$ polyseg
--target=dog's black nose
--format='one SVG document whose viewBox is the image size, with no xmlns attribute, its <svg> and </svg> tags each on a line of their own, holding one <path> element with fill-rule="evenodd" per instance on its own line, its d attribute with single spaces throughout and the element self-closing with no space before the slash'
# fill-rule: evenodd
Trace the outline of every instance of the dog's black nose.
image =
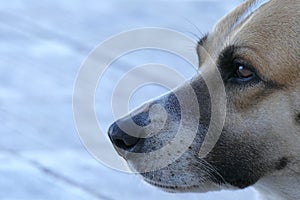
<svg viewBox="0 0 300 200">
<path fill-rule="evenodd" d="M 124 150 L 129 151 L 133 150 L 134 148 L 145 135 L 144 127 L 150 124 L 149 113 L 149 107 L 150 106 L 146 105 L 132 112 L 130 116 L 127 116 L 113 123 L 110 127 L 108 131 L 108 134 L 110 139 L 115 146 Z"/>
<path fill-rule="evenodd" d="M 121 120 L 123 121 L 114 122 L 110 127 L 108 131 L 108 134 L 111 141 L 114 145 L 124 150 L 129 150 L 135 146 L 138 142 L 140 138 L 132 136 L 125 132 L 133 132 L 136 130 L 131 130 L 127 128 L 125 129 L 127 130 L 122 130 L 119 126 L 120 124 L 121 128 L 124 124 L 124 128 L 126 125 L 123 123 L 127 123 L 127 120 Z"/>
</svg>

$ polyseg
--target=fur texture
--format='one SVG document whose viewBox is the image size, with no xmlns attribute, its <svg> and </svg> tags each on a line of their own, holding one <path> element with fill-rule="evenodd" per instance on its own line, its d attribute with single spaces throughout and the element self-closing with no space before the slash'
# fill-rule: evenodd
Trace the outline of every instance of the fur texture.
<svg viewBox="0 0 300 200">
<path fill-rule="evenodd" d="M 257 2 L 253 0 L 248 0 L 224 17 L 220 21 L 208 35 L 200 41 L 196 49 L 199 56 L 199 70 L 211 72 L 204 74 L 204 78 L 199 75 L 174 91 L 147 104 L 158 104 L 165 108 L 168 116 L 163 128 L 154 136 L 141 139 L 128 151 L 142 153 L 156 150 L 164 146 L 176 136 L 180 121 L 184 122 L 185 129 L 183 135 L 188 136 L 191 132 L 189 124 L 196 121 L 198 125 L 198 130 L 195 138 L 186 151 L 182 152 L 174 162 L 161 169 L 146 172 L 142 171 L 146 166 L 150 166 L 156 161 L 145 158 L 142 163 L 139 159 L 128 158 L 125 153 L 120 153 L 128 162 L 133 169 L 139 172 L 147 182 L 168 191 L 175 192 L 202 192 L 225 189 L 235 189 L 253 186 L 259 191 L 264 199 L 300 199 L 300 64 L 300 0 L 272 0 L 262 5 L 254 11 L 249 13 L 249 8 Z M 204 158 L 199 158 L 198 153 L 205 137 L 212 114 L 210 94 L 204 81 L 212 79 L 215 75 L 213 70 L 216 66 L 220 72 L 225 86 L 227 101 L 226 119 L 221 136 L 211 152 Z M 249 66 L 256 76 L 249 81 L 232 76 L 241 65 Z M 187 84 L 192 86 L 196 95 L 201 116 L 195 116 L 189 92 L 184 92 Z M 176 98 L 175 93 L 181 93 L 184 97 L 184 104 L 191 106 L 191 111 L 183 117 L 180 113 L 180 106 Z M 145 115 L 145 110 L 141 108 L 140 112 L 134 112 L 137 120 L 141 114 Z M 152 124 L 160 120 L 158 115 L 154 115 L 156 119 L 152 119 Z M 173 154 L 172 150 L 164 154 Z M 214 89 L 218 90 L 217 84 Z"/>
</svg>

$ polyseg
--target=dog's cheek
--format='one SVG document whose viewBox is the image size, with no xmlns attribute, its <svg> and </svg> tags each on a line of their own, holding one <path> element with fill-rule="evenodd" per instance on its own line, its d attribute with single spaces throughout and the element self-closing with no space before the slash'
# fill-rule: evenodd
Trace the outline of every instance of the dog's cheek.
<svg viewBox="0 0 300 200">
<path fill-rule="evenodd" d="M 208 162 L 214 166 L 220 174 L 225 181 L 231 185 L 240 188 L 244 188 L 250 186 L 254 184 L 263 176 L 269 171 L 274 168 L 273 163 L 268 161 L 264 155 L 264 149 L 256 142 L 251 139 L 240 137 L 230 137 L 231 134 L 224 130 L 218 142 L 214 148 L 210 153 L 205 159 Z"/>
</svg>

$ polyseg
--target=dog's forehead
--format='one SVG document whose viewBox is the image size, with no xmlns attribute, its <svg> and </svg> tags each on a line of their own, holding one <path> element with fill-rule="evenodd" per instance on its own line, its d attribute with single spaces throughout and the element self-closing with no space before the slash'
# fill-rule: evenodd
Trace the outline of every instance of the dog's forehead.
<svg viewBox="0 0 300 200">
<path fill-rule="evenodd" d="M 256 46 L 256 45 L 266 47 L 261 50 L 277 47 L 275 49 L 281 49 L 282 46 L 287 46 L 296 45 L 292 47 L 294 48 L 282 49 L 285 50 L 292 49 L 299 50 L 300 26 L 299 20 L 300 18 L 300 0 L 290 0 L 282 1 L 278 0 L 274 0 L 262 6 L 253 13 L 247 18 L 239 24 L 235 26 L 237 27 L 230 33 L 229 42 L 249 43 L 247 44 L 249 45 Z"/>
</svg>

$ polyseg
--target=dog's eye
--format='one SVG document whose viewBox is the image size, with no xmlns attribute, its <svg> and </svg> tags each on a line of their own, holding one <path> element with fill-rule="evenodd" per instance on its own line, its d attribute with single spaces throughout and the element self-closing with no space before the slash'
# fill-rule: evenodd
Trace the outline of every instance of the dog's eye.
<svg viewBox="0 0 300 200">
<path fill-rule="evenodd" d="M 254 67 L 248 62 L 236 53 L 238 47 L 232 46 L 227 46 L 221 53 L 218 59 L 218 67 L 220 70 L 222 76 L 225 83 L 242 84 L 255 83 L 259 82 L 261 80 L 256 71 Z"/>
<path fill-rule="evenodd" d="M 253 71 L 243 65 L 239 65 L 237 69 L 236 74 L 237 78 L 246 79 L 247 79 L 253 76 L 254 75 Z"/>
<path fill-rule="evenodd" d="M 247 82 L 251 80 L 255 77 L 255 73 L 253 69 L 247 65 L 239 63 L 235 63 L 234 65 L 234 69 L 233 74 L 231 78 L 231 79 L 235 79 L 233 80 L 241 82 Z"/>
</svg>

